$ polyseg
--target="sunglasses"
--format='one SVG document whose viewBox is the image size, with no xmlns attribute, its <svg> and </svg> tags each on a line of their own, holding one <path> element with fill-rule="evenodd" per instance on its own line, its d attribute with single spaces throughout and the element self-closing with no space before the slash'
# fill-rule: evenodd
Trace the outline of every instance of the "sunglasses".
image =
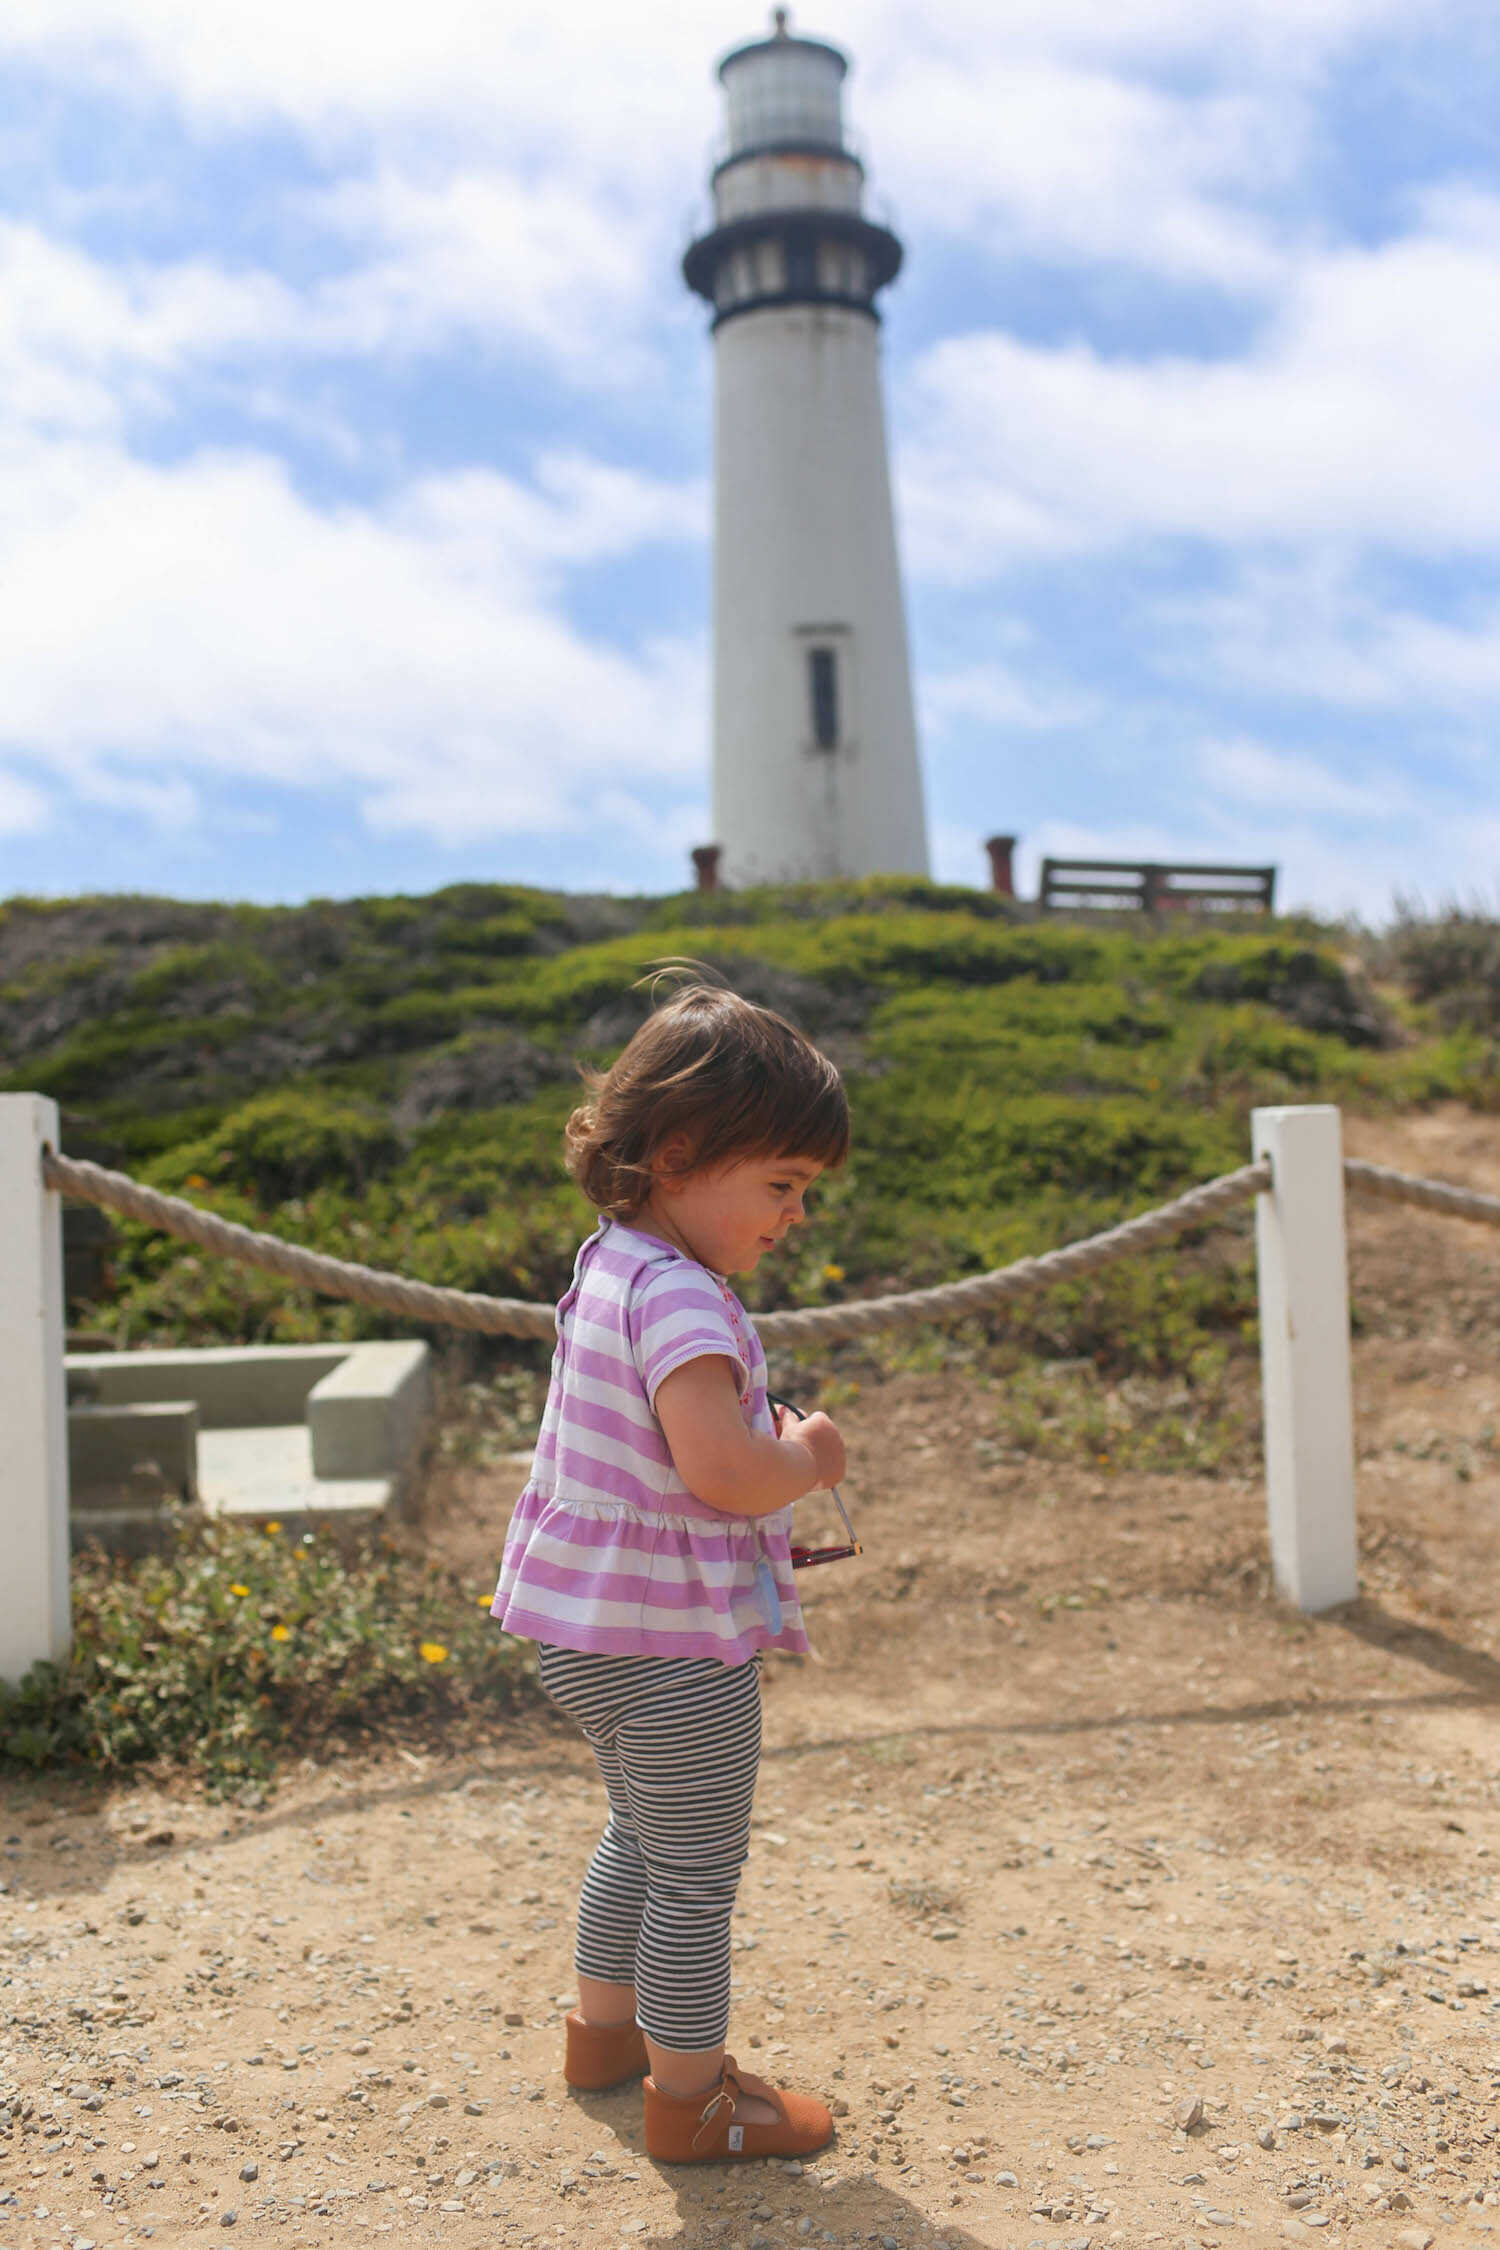
<svg viewBox="0 0 1500 2250">
<path fill-rule="evenodd" d="M 848 1535 L 849 1544 L 814 1548 L 792 1543 L 789 1557 L 794 1570 L 861 1556 L 864 1549 L 853 1531 L 853 1527 L 837 1487 L 831 1487 L 831 1494 Z M 789 1412 L 800 1420 L 807 1418 L 804 1411 L 791 1402 L 768 1393 L 768 1403 L 772 1408 Z"/>
</svg>

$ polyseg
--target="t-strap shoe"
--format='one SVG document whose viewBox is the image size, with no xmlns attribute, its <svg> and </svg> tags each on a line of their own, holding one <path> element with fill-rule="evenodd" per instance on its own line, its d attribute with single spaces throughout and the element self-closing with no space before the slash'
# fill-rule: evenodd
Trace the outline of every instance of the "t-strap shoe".
<svg viewBox="0 0 1500 2250">
<path fill-rule="evenodd" d="M 566 2044 L 564 2074 L 567 2085 L 581 2091 L 603 2091 L 646 2073 L 650 2066 L 643 2033 L 634 2021 L 608 2027 L 590 2023 L 575 2009 L 565 2017 Z"/>
<path fill-rule="evenodd" d="M 768 2156 L 799 2157 L 824 2147 L 834 2134 L 833 2116 L 828 2107 L 814 2098 L 777 2089 L 761 2078 L 740 2071 L 733 2057 L 726 2054 L 719 2082 L 687 2098 L 665 2094 L 648 2073 L 644 2081 L 645 2144 L 648 2155 L 658 2162 L 687 2164 Z M 738 2122 L 737 2113 L 741 2096 L 762 2100 L 778 2112 L 776 2122 Z"/>
</svg>

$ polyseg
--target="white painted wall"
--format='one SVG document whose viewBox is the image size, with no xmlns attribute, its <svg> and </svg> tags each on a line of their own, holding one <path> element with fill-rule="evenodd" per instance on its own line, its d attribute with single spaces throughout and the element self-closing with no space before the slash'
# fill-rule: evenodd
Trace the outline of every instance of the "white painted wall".
<svg viewBox="0 0 1500 2250">
<path fill-rule="evenodd" d="M 43 1147 L 60 1151 L 58 1110 L 54 1101 L 34 1094 L 0 1095 L 0 1555 L 0 1677 L 15 1684 L 38 1659 L 62 1660 L 71 1644 L 69 1498 L 64 1360 L 64 1300 L 60 1196 L 41 1181 Z"/>
<path fill-rule="evenodd" d="M 832 209 L 858 213 L 862 198 L 862 175 L 857 164 L 840 151 L 825 155 L 801 152 L 746 158 L 719 174 L 714 186 L 716 223 L 722 226 L 734 220 L 759 213 L 787 209 Z"/>
<path fill-rule="evenodd" d="M 713 836 L 725 849 L 721 875 L 729 883 L 928 870 L 927 843 L 889 477 L 881 383 L 879 326 L 863 312 L 837 307 L 792 305 L 765 308 L 728 319 L 716 334 L 715 662 Z M 834 753 L 813 749 L 806 672 L 807 627 L 838 627 L 844 743 Z"/>
</svg>

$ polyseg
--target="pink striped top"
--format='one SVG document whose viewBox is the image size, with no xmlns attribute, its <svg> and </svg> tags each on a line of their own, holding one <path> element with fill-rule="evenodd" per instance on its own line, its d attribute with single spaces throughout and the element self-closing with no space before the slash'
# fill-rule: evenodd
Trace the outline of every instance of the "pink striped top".
<svg viewBox="0 0 1500 2250">
<path fill-rule="evenodd" d="M 717 1355 L 733 1362 L 746 1427 L 772 1433 L 763 1350 L 746 1313 L 724 1281 L 671 1244 L 634 1226 L 605 1218 L 578 1252 L 572 1284 L 557 1308 L 558 1345 L 531 1474 L 512 1517 L 491 1614 L 512 1634 L 589 1652 L 745 1661 L 760 1646 L 808 1650 L 789 1554 L 791 1508 L 752 1520 L 715 1509 L 692 1493 L 679 1477 L 653 1404 L 665 1376 L 698 1356 Z M 757 1585 L 757 1564 L 768 1563 L 782 1614 L 778 1631 L 773 1606 Z"/>
</svg>

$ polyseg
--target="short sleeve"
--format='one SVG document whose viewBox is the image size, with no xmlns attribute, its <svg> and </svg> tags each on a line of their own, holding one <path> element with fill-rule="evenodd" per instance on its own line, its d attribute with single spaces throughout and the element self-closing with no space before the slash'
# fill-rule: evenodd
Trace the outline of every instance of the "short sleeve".
<svg viewBox="0 0 1500 2250">
<path fill-rule="evenodd" d="M 750 1395 L 751 1375 L 721 1291 L 705 1270 L 685 1260 L 672 1260 L 645 1273 L 633 1293 L 628 1315 L 630 1339 L 636 1365 L 653 1411 L 657 1389 L 669 1374 L 694 1359 L 711 1356 L 727 1358 L 734 1367 L 737 1392 L 743 1402 Z"/>
</svg>

